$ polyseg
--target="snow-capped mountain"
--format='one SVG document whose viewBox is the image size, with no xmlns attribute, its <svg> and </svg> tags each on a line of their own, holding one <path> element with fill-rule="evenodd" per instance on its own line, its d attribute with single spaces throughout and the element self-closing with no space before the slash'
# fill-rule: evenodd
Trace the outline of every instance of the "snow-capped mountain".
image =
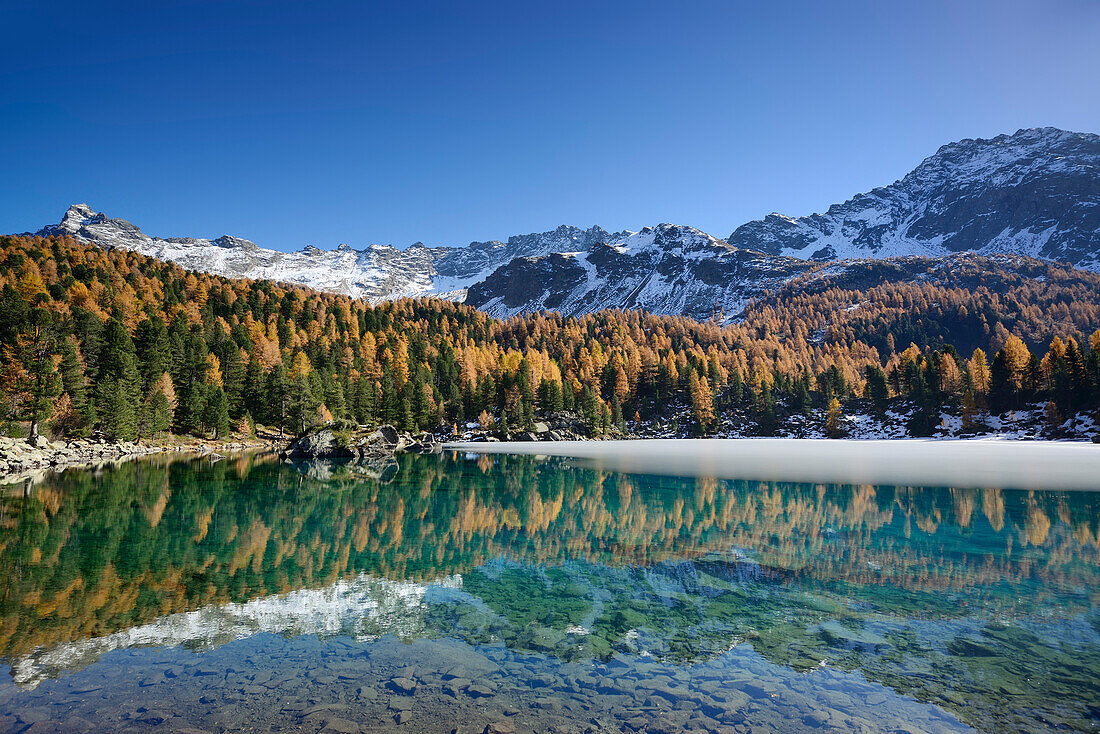
<svg viewBox="0 0 1100 734">
<path fill-rule="evenodd" d="M 665 314 L 682 314 L 701 319 L 739 313 L 750 298 L 777 287 L 812 267 L 805 261 L 736 248 L 694 228 L 680 225 L 664 224 L 595 244 L 586 250 L 517 258 L 469 288 L 466 302 L 494 316 L 507 316 L 531 310 L 554 310 L 569 314 L 586 313 L 610 307 L 645 310 Z"/>
<path fill-rule="evenodd" d="M 739 226 L 727 240 L 734 246 L 809 259 L 828 261 L 849 258 L 882 258 L 907 255 L 940 255 L 964 251 L 1017 254 L 1070 263 L 1082 269 L 1100 271 L 1100 135 L 1069 132 L 1049 127 L 1022 130 L 990 139 L 968 139 L 946 145 L 900 180 L 830 207 L 825 213 L 796 218 L 776 214 Z"/>
<path fill-rule="evenodd" d="M 431 293 L 436 251 L 418 243 L 404 250 L 376 244 L 359 251 L 345 244 L 328 251 L 311 246 L 289 253 L 262 248 L 251 241 L 225 235 L 214 240 L 186 237 L 159 238 L 146 235 L 138 227 L 123 219 L 110 218 L 83 203 L 69 207 L 60 224 L 46 227 L 37 233 L 42 236 L 67 235 L 110 248 L 122 248 L 179 264 L 188 269 L 234 278 L 265 279 L 308 286 L 316 289 L 372 299 L 379 299 Z"/>
<path fill-rule="evenodd" d="M 418 242 L 403 250 L 390 246 L 373 244 L 359 251 L 343 243 L 334 250 L 323 250 L 312 245 L 291 253 L 262 248 L 249 240 L 224 235 L 214 240 L 188 237 L 161 238 L 147 235 L 132 223 L 94 211 L 86 204 L 71 205 L 58 225 L 47 226 L 36 233 L 42 236 L 70 236 L 108 248 L 122 248 L 176 263 L 188 269 L 227 277 L 275 280 L 377 301 L 410 296 L 433 295 L 463 301 L 466 288 L 518 257 L 540 256 L 559 251 L 585 250 L 596 243 L 625 236 L 631 233 L 610 234 L 597 226 L 586 230 L 564 225 L 550 232 L 513 236 L 506 241 L 473 242 L 464 247 L 428 247 Z"/>
<path fill-rule="evenodd" d="M 506 241 L 473 242 L 463 247 L 428 247 L 419 242 L 403 250 L 384 245 L 324 250 L 311 246 L 289 253 L 263 248 L 250 241 L 228 236 L 212 239 L 151 237 L 127 221 L 108 217 L 83 204 L 71 206 L 60 223 L 40 230 L 39 235 L 68 235 L 106 247 L 121 247 L 216 275 L 280 281 L 377 301 L 402 297 L 432 295 L 467 302 L 497 316 L 549 308 L 572 316 L 605 308 L 632 308 L 704 318 L 720 312 L 735 316 L 748 299 L 780 286 L 814 266 L 808 262 L 918 255 L 936 257 L 962 252 L 1015 254 L 1071 263 L 1082 269 L 1100 271 L 1100 136 L 1038 127 L 986 140 L 964 140 L 944 146 L 901 180 L 830 207 L 825 213 L 795 219 L 777 214 L 739 226 L 725 242 L 687 226 L 667 224 L 611 234 L 597 226 L 586 229 L 563 225 L 552 231 L 511 237 Z"/>
</svg>

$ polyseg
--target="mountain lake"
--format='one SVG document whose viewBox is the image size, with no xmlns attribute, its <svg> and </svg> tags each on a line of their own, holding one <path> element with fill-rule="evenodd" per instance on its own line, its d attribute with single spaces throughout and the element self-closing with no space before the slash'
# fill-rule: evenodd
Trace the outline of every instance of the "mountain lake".
<svg viewBox="0 0 1100 734">
<path fill-rule="evenodd" d="M 961 487 L 904 482 L 903 461 L 880 461 L 882 472 L 843 474 L 814 454 L 712 465 L 696 457 L 661 465 L 655 447 L 637 444 L 634 457 L 489 455 L 485 446 L 365 465 L 333 462 L 287 463 L 265 453 L 224 458 L 165 456 L 51 474 L 31 484 L 7 485 L 0 496 L 0 655 L 11 672 L 0 681 L 0 732 L 426 732 L 1097 731 L 1100 727 L 1100 493 L 1087 491 L 1087 464 L 1099 468 L 1100 447 L 1080 447 L 1085 474 L 1051 468 L 1051 487 L 1009 463 L 1005 478 L 959 472 Z M 940 467 L 940 475 L 911 474 L 923 482 L 941 481 L 944 466 L 936 455 L 913 455 L 910 462 Z"/>
</svg>

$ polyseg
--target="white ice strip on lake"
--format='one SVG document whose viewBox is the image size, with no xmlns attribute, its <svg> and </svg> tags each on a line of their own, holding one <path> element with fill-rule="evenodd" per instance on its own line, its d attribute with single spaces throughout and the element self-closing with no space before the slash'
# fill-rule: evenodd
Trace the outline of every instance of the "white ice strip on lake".
<svg viewBox="0 0 1100 734">
<path fill-rule="evenodd" d="M 856 484 L 1073 491 L 1100 491 L 1100 444 L 990 440 L 876 440 L 782 439 L 762 438 L 758 439 L 668 439 L 609 441 L 516 442 L 461 442 L 444 444 L 444 448 L 479 454 L 518 454 L 576 458 L 592 468 L 629 473 L 831 484 Z"/>
</svg>

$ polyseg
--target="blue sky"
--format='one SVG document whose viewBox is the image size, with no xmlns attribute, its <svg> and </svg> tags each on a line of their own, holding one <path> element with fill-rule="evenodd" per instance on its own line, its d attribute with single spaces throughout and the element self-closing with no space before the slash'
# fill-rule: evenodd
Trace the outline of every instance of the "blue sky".
<svg viewBox="0 0 1100 734">
<path fill-rule="evenodd" d="M 481 2 L 141 2 L 43 2 L 7 4 L 0 14 L 6 31 L 0 54 L 0 232 L 22 232 L 58 220 L 68 204 L 81 201 L 160 236 L 234 234 L 279 249 L 348 244 L 457 244 L 552 228 L 563 223 L 623 230 L 671 220 L 726 237 L 737 224 L 776 211 L 800 216 L 898 178 L 946 142 L 1043 125 L 1100 133 L 1100 4 L 1089 0 L 969 2 Z"/>
</svg>

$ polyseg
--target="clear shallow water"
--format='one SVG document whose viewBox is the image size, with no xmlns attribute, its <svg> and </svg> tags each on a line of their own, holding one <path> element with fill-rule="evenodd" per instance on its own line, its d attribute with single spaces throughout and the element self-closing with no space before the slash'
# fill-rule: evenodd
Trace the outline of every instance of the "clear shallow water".
<svg viewBox="0 0 1100 734">
<path fill-rule="evenodd" d="M 366 468 L 325 464 L 291 466 L 258 456 L 223 461 L 155 459 L 94 471 L 69 471 L 0 498 L 0 653 L 13 674 L 0 684 L 0 731 L 484 731 L 486 726 L 519 731 L 699 731 L 818 730 L 917 731 L 1097 729 L 1100 722 L 1100 495 L 1088 493 L 775 483 L 623 474 L 528 456 L 404 457 L 395 466 Z"/>
</svg>

